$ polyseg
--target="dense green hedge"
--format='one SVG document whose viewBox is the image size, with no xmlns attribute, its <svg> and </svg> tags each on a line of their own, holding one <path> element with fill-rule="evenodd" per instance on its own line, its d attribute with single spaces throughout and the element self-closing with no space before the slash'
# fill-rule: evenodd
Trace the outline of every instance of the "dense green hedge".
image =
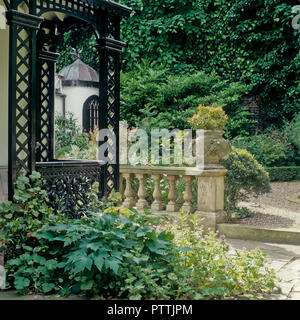
<svg viewBox="0 0 300 320">
<path fill-rule="evenodd" d="M 238 134 L 243 135 L 247 135 L 253 127 L 253 121 L 247 118 L 248 112 L 244 110 L 240 106 L 241 97 L 248 93 L 251 88 L 240 82 L 232 82 L 224 80 L 219 76 L 196 71 L 183 72 L 172 75 L 164 68 L 152 64 L 142 63 L 133 71 L 122 74 L 121 79 L 121 98 L 120 115 L 122 120 L 126 120 L 129 126 L 133 127 L 137 126 L 149 130 L 153 128 L 183 129 L 192 127 L 187 121 L 196 112 L 199 104 L 214 106 L 222 106 L 229 118 L 226 127 L 227 132 L 232 138 Z"/>
<path fill-rule="evenodd" d="M 300 180 L 300 166 L 294 167 L 274 167 L 266 168 L 269 174 L 270 180 L 273 181 L 285 181 Z"/>
</svg>

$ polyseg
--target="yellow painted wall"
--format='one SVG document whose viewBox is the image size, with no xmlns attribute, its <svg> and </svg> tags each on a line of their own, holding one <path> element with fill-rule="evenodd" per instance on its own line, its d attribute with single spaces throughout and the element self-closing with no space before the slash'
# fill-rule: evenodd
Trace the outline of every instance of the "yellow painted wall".
<svg viewBox="0 0 300 320">
<path fill-rule="evenodd" d="M 0 26 L 6 29 L 0 29 L 0 41 L 1 45 L 0 56 L 0 165 L 8 165 L 8 78 L 9 56 L 9 27 L 2 22 L 5 18 L 3 14 L 0 14 Z M 4 6 L 3 0 L 0 0 L 0 6 Z"/>
</svg>

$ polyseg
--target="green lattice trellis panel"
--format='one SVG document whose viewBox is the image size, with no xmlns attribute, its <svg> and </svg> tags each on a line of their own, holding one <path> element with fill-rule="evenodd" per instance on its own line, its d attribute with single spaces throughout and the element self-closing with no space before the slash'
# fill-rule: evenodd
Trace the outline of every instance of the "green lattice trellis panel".
<svg viewBox="0 0 300 320">
<path fill-rule="evenodd" d="M 41 99 L 40 106 L 41 110 L 39 119 L 41 123 L 40 130 L 41 135 L 39 138 L 40 148 L 41 148 L 40 152 L 41 160 L 39 160 L 43 162 L 50 161 L 50 136 L 49 138 L 50 132 L 50 122 L 51 124 L 50 117 L 51 113 L 50 96 L 51 85 L 50 84 L 50 68 L 49 63 L 43 61 L 41 68 Z"/>
<path fill-rule="evenodd" d="M 9 162 L 8 166 L 9 176 L 9 198 L 12 199 L 14 183 L 21 170 L 28 173 L 35 169 L 35 128 L 36 96 L 36 31 L 42 19 L 15 11 L 8 11 L 6 14 L 7 20 L 10 27 L 10 53 L 9 76 Z"/>
<path fill-rule="evenodd" d="M 36 137 L 37 143 L 37 151 L 36 158 L 38 162 L 43 162 L 52 161 L 54 157 L 54 95 L 55 90 L 54 86 L 55 68 L 55 64 L 58 54 L 51 52 L 44 51 L 42 50 L 39 55 L 38 60 L 39 60 L 37 72 L 38 71 L 37 77 L 40 79 L 40 86 L 38 94 L 40 100 L 39 101 L 37 111 L 37 119 L 36 117 L 37 127 Z"/>
<path fill-rule="evenodd" d="M 27 173 L 30 169 L 29 163 L 30 159 L 30 147 L 31 149 L 30 140 L 31 129 L 30 106 L 30 80 L 31 82 L 30 73 L 30 31 L 18 26 L 17 31 L 16 65 L 17 70 L 16 71 L 16 160 L 17 176 L 22 169 Z"/>
<path fill-rule="evenodd" d="M 119 54 L 113 53 L 108 56 L 108 77 L 107 100 L 107 126 L 110 130 L 114 132 L 116 137 L 116 150 L 119 150 L 119 121 L 118 86 L 118 68 Z M 116 152 L 117 159 L 115 159 L 116 164 L 108 164 L 106 172 L 107 171 L 105 179 L 107 188 L 106 193 L 108 194 L 114 189 L 118 189 L 119 166 L 118 165 L 119 161 L 118 156 L 118 152 Z"/>
</svg>

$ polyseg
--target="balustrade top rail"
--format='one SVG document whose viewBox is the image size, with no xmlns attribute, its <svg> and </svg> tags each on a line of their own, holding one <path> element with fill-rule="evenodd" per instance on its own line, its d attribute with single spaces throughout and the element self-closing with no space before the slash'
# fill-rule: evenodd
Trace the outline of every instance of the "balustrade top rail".
<svg viewBox="0 0 300 320">
<path fill-rule="evenodd" d="M 172 175 L 195 176 L 223 176 L 228 171 L 223 168 L 213 168 L 209 169 L 205 168 L 206 169 L 195 167 L 176 167 L 154 166 L 136 166 L 120 165 L 120 173 L 129 173 L 152 174 L 159 174 Z"/>
</svg>

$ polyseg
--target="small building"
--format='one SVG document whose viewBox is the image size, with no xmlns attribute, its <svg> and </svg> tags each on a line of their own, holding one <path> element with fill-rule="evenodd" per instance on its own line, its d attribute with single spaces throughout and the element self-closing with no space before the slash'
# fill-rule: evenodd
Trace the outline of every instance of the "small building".
<svg viewBox="0 0 300 320">
<path fill-rule="evenodd" d="M 76 54 L 76 59 L 73 63 L 59 71 L 59 72 L 56 76 L 55 109 L 56 113 L 65 116 L 68 112 L 72 112 L 80 125 L 83 127 L 86 132 L 90 132 L 96 127 L 98 127 L 99 88 L 99 75 L 94 69 L 83 62 L 80 58 L 79 54 Z"/>
</svg>

